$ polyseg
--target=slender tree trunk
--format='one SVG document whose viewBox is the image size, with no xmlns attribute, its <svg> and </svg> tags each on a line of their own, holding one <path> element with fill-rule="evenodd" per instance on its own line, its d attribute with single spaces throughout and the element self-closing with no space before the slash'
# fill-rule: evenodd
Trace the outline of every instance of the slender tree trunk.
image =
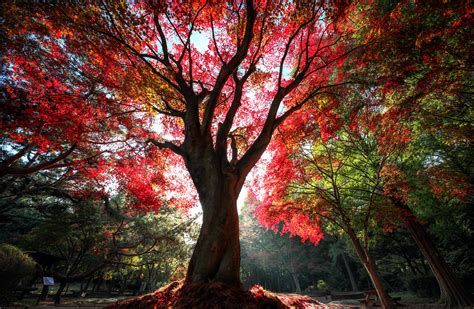
<svg viewBox="0 0 474 309">
<path fill-rule="evenodd" d="M 141 283 L 141 279 L 137 279 L 134 285 L 133 291 L 132 294 L 134 295 L 138 295 L 140 293 Z"/>
<path fill-rule="evenodd" d="M 431 239 L 422 225 L 415 220 L 410 219 L 406 219 L 404 223 L 406 227 L 417 244 L 424 257 L 427 261 L 440 287 L 440 298 L 439 302 L 443 303 L 452 308 L 455 308 L 472 305 L 473 302 L 468 293 L 464 289 L 455 276 L 451 268 L 447 264 L 435 246 Z"/>
<path fill-rule="evenodd" d="M 301 293 L 301 288 L 299 280 L 293 265 L 292 261 L 290 261 L 290 270 L 293 281 L 295 285 L 295 288 L 297 293 Z"/>
<path fill-rule="evenodd" d="M 55 296 L 55 299 L 54 304 L 60 304 L 61 298 L 62 293 L 66 285 L 66 281 L 62 281 L 64 282 L 61 282 L 58 290 Z"/>
<path fill-rule="evenodd" d="M 42 301 L 46 300 L 47 297 L 49 292 L 49 285 L 43 285 L 41 292 L 37 300 L 36 305 L 37 305 Z"/>
<path fill-rule="evenodd" d="M 301 288 L 299 280 L 297 276 L 293 271 L 292 274 L 292 278 L 294 282 L 295 286 L 295 289 L 297 293 L 301 293 Z"/>
<path fill-rule="evenodd" d="M 407 265 L 411 271 L 413 275 L 415 275 L 416 276 L 418 274 L 419 270 L 416 266 L 416 262 L 415 265 L 412 262 L 411 258 L 406 254 L 402 244 L 401 245 L 400 241 L 395 237 L 391 239 L 393 239 L 399 249 L 400 250 L 397 250 L 398 255 L 402 256 L 405 260 Z"/>
<path fill-rule="evenodd" d="M 383 307 L 387 309 L 391 309 L 396 307 L 390 297 L 386 291 L 381 279 L 377 271 L 375 263 L 373 259 L 364 248 L 361 244 L 354 231 L 350 227 L 348 233 L 355 250 L 358 256 L 369 275 L 370 279 L 376 290 Z"/>
<path fill-rule="evenodd" d="M 343 252 L 342 255 L 342 259 L 350 280 L 351 286 L 352 291 L 359 291 L 358 287 L 355 280 L 353 273 L 348 262 L 345 254 Z"/>
<path fill-rule="evenodd" d="M 294 261 L 290 259 L 289 262 L 289 268 L 295 287 L 295 289 L 297 293 L 301 293 L 301 286 L 296 272 L 295 269 Z M 294 244 L 295 243 L 291 242 L 290 243 L 289 253 L 287 250 L 287 254 L 289 257 L 292 252 L 293 252 Z"/>
<path fill-rule="evenodd" d="M 279 271 L 277 274 L 277 292 L 281 292 L 282 291 L 281 284 L 281 275 Z"/>
<path fill-rule="evenodd" d="M 81 287 L 80 294 L 82 297 L 83 293 L 87 293 L 87 291 L 91 282 L 93 279 L 93 278 L 91 275 L 87 280 L 85 285 L 83 286 L 85 287 Z"/>
<path fill-rule="evenodd" d="M 391 198 L 392 200 L 398 208 L 402 210 L 404 213 L 403 219 L 405 226 L 415 241 L 419 249 L 429 265 L 437 281 L 440 288 L 440 298 L 439 302 L 445 304 L 449 307 L 454 308 L 473 305 L 474 303 L 470 296 L 456 278 L 452 270 L 442 257 L 428 234 L 422 225 L 417 221 L 415 216 L 411 211 L 408 206 L 398 199 Z"/>
</svg>

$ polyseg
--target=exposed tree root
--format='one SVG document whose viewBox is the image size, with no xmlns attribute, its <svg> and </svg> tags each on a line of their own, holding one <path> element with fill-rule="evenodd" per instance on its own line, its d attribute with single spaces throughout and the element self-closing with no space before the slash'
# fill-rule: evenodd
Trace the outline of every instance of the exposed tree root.
<svg viewBox="0 0 474 309">
<path fill-rule="evenodd" d="M 107 307 L 107 309 L 147 309 L 170 308 L 259 308 L 323 308 L 324 305 L 307 296 L 283 294 L 276 294 L 269 292 L 258 286 L 254 286 L 248 291 L 228 286 L 219 282 L 204 284 L 185 284 L 182 281 L 178 282 L 174 282 L 152 293 L 118 302 Z"/>
</svg>

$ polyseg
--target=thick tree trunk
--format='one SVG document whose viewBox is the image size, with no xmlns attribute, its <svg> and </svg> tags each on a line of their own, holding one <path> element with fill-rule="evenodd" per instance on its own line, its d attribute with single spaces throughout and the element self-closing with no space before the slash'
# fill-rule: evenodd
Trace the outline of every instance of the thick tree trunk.
<svg viewBox="0 0 474 309">
<path fill-rule="evenodd" d="M 198 191 L 205 189 L 205 194 L 200 194 L 200 199 L 203 209 L 203 222 L 197 243 L 194 250 L 187 272 L 186 281 L 192 283 L 202 283 L 214 281 L 222 282 L 232 286 L 240 287 L 240 258 L 239 225 L 237 209 L 237 198 L 240 191 L 240 187 L 233 177 L 223 176 L 213 183 L 213 177 L 200 189 L 198 185 Z"/>
<path fill-rule="evenodd" d="M 246 177 L 252 168 L 257 162 L 270 142 L 273 131 L 276 126 L 276 117 L 279 104 L 284 97 L 276 98 L 272 103 L 267 120 L 261 133 L 239 160 L 239 153 L 235 139 L 229 132 L 232 128 L 233 118 L 240 104 L 240 95 L 236 93 L 231 109 L 221 124 L 220 122 L 215 137 L 211 132 L 212 113 L 217 100 L 216 94 L 220 92 L 219 87 L 223 87 L 223 82 L 207 98 L 207 105 L 201 123 L 199 104 L 205 97 L 190 96 L 186 98 L 188 108 L 184 116 L 185 128 L 185 141 L 174 151 L 181 155 L 198 193 L 203 213 L 203 222 L 200 233 L 189 264 L 185 281 L 191 283 L 202 283 L 217 281 L 236 287 L 241 287 L 240 276 L 240 259 L 239 222 L 237 208 L 237 199 Z M 247 3 L 247 24 L 245 32 L 246 41 L 247 47 L 252 35 L 252 27 L 255 12 L 251 1 Z M 237 69 L 237 64 L 233 69 L 224 74 L 231 75 L 233 70 Z M 239 81 L 239 87 L 243 87 L 243 81 Z M 230 150 L 227 144 L 230 140 Z"/>
<path fill-rule="evenodd" d="M 345 254 L 343 253 L 341 254 L 342 258 L 342 259 L 350 280 L 351 286 L 352 291 L 359 291 L 358 287 L 355 280 L 353 273 L 348 262 Z"/>
<path fill-rule="evenodd" d="M 364 248 L 361 244 L 354 231 L 349 228 L 348 234 L 355 249 L 358 256 L 369 275 L 370 279 L 376 290 L 379 298 L 382 304 L 383 308 L 390 309 L 396 307 L 392 300 L 386 291 L 384 287 L 381 279 L 377 271 L 375 263 L 373 259 Z"/>
<path fill-rule="evenodd" d="M 419 222 L 410 218 L 406 218 L 404 221 L 406 227 L 418 246 L 424 257 L 427 261 L 440 287 L 440 298 L 439 302 L 447 305 L 448 307 L 455 308 L 472 305 L 473 302 L 468 293 L 464 289 L 455 276 L 451 269 L 440 254 L 424 228 Z"/>
<path fill-rule="evenodd" d="M 404 213 L 403 219 L 405 226 L 415 241 L 419 249 L 429 265 L 437 281 L 440 288 L 440 298 L 439 302 L 447 305 L 448 307 L 455 308 L 473 305 L 474 302 L 470 296 L 456 278 L 452 270 L 442 257 L 423 226 L 417 221 L 415 216 L 411 211 L 407 205 L 403 203 L 400 199 L 392 198 L 392 202 Z"/>
</svg>

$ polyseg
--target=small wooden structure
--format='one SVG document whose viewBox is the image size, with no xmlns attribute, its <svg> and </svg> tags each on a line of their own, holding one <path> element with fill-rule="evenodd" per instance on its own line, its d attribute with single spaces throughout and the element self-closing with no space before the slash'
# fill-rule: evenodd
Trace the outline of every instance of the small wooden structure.
<svg viewBox="0 0 474 309">
<path fill-rule="evenodd" d="M 360 301 L 360 308 L 362 309 L 377 308 L 382 308 L 382 305 L 377 293 L 376 290 L 366 290 L 368 291 L 364 291 L 364 299 Z M 402 305 L 398 302 L 402 299 L 399 297 L 390 297 L 397 306 Z"/>
<path fill-rule="evenodd" d="M 377 292 L 374 290 L 367 290 L 369 291 L 364 291 L 364 299 L 360 301 L 361 305 L 360 308 L 362 309 L 375 308 L 381 307 L 381 303 L 378 296 Z"/>
</svg>

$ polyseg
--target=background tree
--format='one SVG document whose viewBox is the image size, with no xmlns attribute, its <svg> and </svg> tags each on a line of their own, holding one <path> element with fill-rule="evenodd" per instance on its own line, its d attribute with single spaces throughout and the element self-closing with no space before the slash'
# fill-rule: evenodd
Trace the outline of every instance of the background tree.
<svg viewBox="0 0 474 309">
<path fill-rule="evenodd" d="M 441 292 L 440 301 L 454 307 L 472 304 L 471 299 L 437 250 L 422 226 L 416 219 L 417 208 L 422 208 L 422 201 L 415 202 L 413 196 L 417 190 L 425 191 L 428 184 L 430 191 L 440 198 L 442 194 L 450 196 L 447 200 L 466 201 L 467 196 L 472 196 L 472 164 L 470 152 L 472 141 L 472 127 L 468 125 L 472 120 L 472 80 L 470 72 L 472 68 L 471 42 L 464 44 L 470 35 L 469 25 L 472 21 L 472 4 L 468 2 L 452 3 L 453 2 L 439 3 L 429 1 L 411 6 L 403 1 L 397 4 L 392 3 L 381 9 L 389 13 L 382 18 L 373 16 L 380 21 L 374 23 L 376 29 L 380 29 L 380 44 L 374 47 L 383 58 L 374 53 L 366 53 L 372 62 L 371 68 L 367 68 L 369 80 L 381 82 L 386 108 L 396 113 L 407 122 L 414 139 L 414 149 L 407 151 L 404 163 L 396 163 L 396 169 L 403 174 L 393 177 L 400 180 L 398 190 L 394 190 L 392 198 L 397 205 L 410 213 L 406 218 L 405 224 L 423 253 L 438 281 Z M 410 189 L 406 187 L 409 182 L 401 178 L 411 179 Z"/>
<path fill-rule="evenodd" d="M 14 207 L 2 207 L 13 202 L 8 196 L 1 196 L 0 200 L 3 212 L 3 219 L 0 225 L 2 241 L 14 243 L 30 253 L 39 264 L 35 277 L 53 276 L 60 285 L 56 293 L 55 301 L 59 303 L 61 296 L 69 283 L 85 281 L 89 282 L 95 276 L 101 276 L 99 282 L 107 275 L 113 276 L 118 270 L 116 266 L 143 269 L 167 261 L 171 263 L 188 259 L 193 235 L 186 232 L 193 223 L 192 219 L 176 211 L 163 207 L 159 212 L 147 213 L 139 209 L 131 199 L 122 194 L 114 197 L 94 195 L 94 188 L 83 195 L 69 187 L 76 179 L 63 179 L 52 184 L 48 181 L 39 186 L 43 171 L 37 174 L 21 177 L 9 188 L 8 192 L 16 192 L 25 183 L 34 184 L 34 190 L 24 191 L 19 197 L 14 199 Z M 155 289 L 159 281 L 148 276 L 146 289 Z M 48 256 L 55 259 L 54 264 L 42 263 L 42 256 Z M 172 275 L 162 271 L 166 281 Z M 58 169 L 47 174 L 60 174 Z M 48 290 L 44 289 L 42 294 L 47 295 Z M 81 292 L 85 292 L 89 284 Z M 152 258 L 157 260 L 151 263 Z"/>
<path fill-rule="evenodd" d="M 469 123 L 472 115 L 469 111 L 472 83 L 469 77 L 470 65 L 469 45 L 462 45 L 469 35 L 469 23 L 472 18 L 469 3 L 437 3 L 429 2 L 413 5 L 403 2 L 379 2 L 380 10 L 371 10 L 368 15 L 371 26 L 359 29 L 375 34 L 373 42 L 365 51 L 355 68 L 348 66 L 344 69 L 359 71 L 357 79 L 365 86 L 359 89 L 363 100 L 355 102 L 351 113 L 349 126 L 354 129 L 378 127 L 377 138 L 381 153 L 395 139 L 402 139 L 407 142 L 414 138 L 421 138 L 410 148 L 406 149 L 402 160 L 393 161 L 396 170 L 405 172 L 398 175 L 387 166 L 384 176 L 388 182 L 393 181 L 392 189 L 397 188 L 391 195 L 385 187 L 385 194 L 404 214 L 403 219 L 434 272 L 441 288 L 441 301 L 453 306 L 470 304 L 469 297 L 438 253 L 419 221 L 414 214 L 416 208 L 412 199 L 411 207 L 399 200 L 410 191 L 404 178 L 410 175 L 419 182 L 424 174 L 424 185 L 430 183 L 432 193 L 460 201 L 473 194 L 469 159 L 459 159 L 468 157 L 471 141 Z M 365 112 L 360 113 L 362 106 L 369 106 L 378 116 L 371 118 L 371 122 L 364 122 Z M 426 141 L 438 139 L 438 147 L 426 149 Z M 427 149 L 426 156 L 416 159 L 416 151 Z M 397 129 L 397 123 L 405 123 L 406 132 Z M 367 36 L 361 35 L 363 41 Z"/>
<path fill-rule="evenodd" d="M 341 283 L 348 283 L 347 275 L 330 259 L 330 248 L 334 240 L 324 240 L 317 248 L 309 242 L 303 243 L 299 237 L 292 238 L 282 237 L 262 227 L 253 215 L 250 203 L 241 210 L 240 219 L 242 250 L 242 268 L 241 272 L 243 284 L 250 287 L 255 284 L 260 285 L 267 289 L 278 292 L 296 292 L 300 293 L 308 288 L 313 289 L 320 280 L 325 282 L 331 287 L 337 290 L 348 288 Z"/>
<path fill-rule="evenodd" d="M 297 190 L 295 195 L 284 196 L 291 193 L 291 187 L 304 187 L 306 179 L 331 177 L 334 170 L 339 172 L 339 167 L 345 165 L 356 169 L 352 172 L 339 175 L 330 182 L 343 181 L 342 190 L 353 190 L 357 198 L 363 198 L 364 194 L 356 193 L 368 185 L 375 184 L 374 188 L 365 189 L 366 194 L 372 192 L 386 204 L 392 204 L 395 208 L 382 208 L 390 215 L 386 216 L 381 212 L 371 212 L 374 219 L 388 231 L 398 224 L 397 217 L 404 223 L 433 270 L 442 290 L 452 290 L 452 296 L 443 291 L 440 300 L 454 306 L 468 302 L 463 288 L 458 283 L 449 267 L 445 262 L 426 233 L 420 221 L 414 214 L 419 205 L 428 204 L 426 193 L 417 192 L 424 198 L 416 199 L 417 190 L 427 190 L 426 185 L 444 183 L 441 187 L 431 187 L 430 192 L 440 195 L 444 188 L 450 187 L 453 191 L 444 195 L 459 202 L 469 196 L 470 185 L 458 172 L 444 168 L 444 180 L 430 173 L 427 180 L 422 171 L 438 170 L 442 166 L 448 166 L 442 162 L 432 162 L 432 154 L 437 152 L 431 148 L 427 149 L 425 143 L 426 129 L 418 129 L 419 121 L 409 118 L 396 106 L 391 106 L 393 98 L 386 98 L 388 106 L 380 104 L 380 96 L 374 95 L 378 90 L 374 88 L 351 97 L 353 104 L 358 102 L 358 97 L 362 100 L 358 108 L 352 110 L 348 118 L 349 124 L 338 131 L 334 132 L 335 140 L 330 143 L 340 144 L 341 149 L 349 149 L 349 153 L 341 151 L 333 155 L 328 152 L 326 157 L 333 158 L 336 166 L 331 169 L 324 166 L 325 157 L 310 157 L 309 164 L 316 166 L 314 176 L 303 167 L 307 164 L 296 155 L 295 149 L 287 146 L 288 142 L 281 149 L 288 149 L 291 155 L 281 153 L 274 156 L 274 164 L 287 164 L 289 170 L 282 178 L 280 174 L 272 175 L 267 179 L 277 185 L 290 187 L 289 191 L 278 189 L 268 193 L 266 197 L 270 203 L 278 202 L 281 208 L 277 216 L 272 217 L 265 213 L 265 205 L 261 205 L 263 213 L 261 219 L 268 225 L 274 225 L 281 220 L 285 222 L 285 229 L 293 233 L 305 233 L 309 238 L 308 231 L 299 231 L 300 227 L 310 225 L 311 218 L 302 217 L 304 221 L 295 220 L 296 216 L 290 214 L 294 200 L 299 194 L 306 195 L 311 194 L 311 183 L 306 191 L 301 189 Z M 325 197 L 336 189 L 315 192 L 316 197 Z M 377 181 L 370 180 L 370 171 L 374 171 L 379 175 Z M 309 153 L 312 141 L 299 148 Z M 327 149 L 328 142 L 321 141 L 315 143 Z M 401 173 L 397 165 L 409 172 L 411 176 Z M 288 179 L 294 179 L 294 184 L 288 185 Z M 354 220 L 354 214 L 347 217 Z M 421 100 L 420 104 L 430 103 Z M 413 208 L 409 208 L 409 203 Z"/>
<path fill-rule="evenodd" d="M 3 278 L 8 278 L 8 280 L 4 280 L 1 284 L 0 289 L 0 302 L 3 306 L 9 305 L 13 298 L 14 290 L 20 283 L 28 280 L 35 272 L 35 263 L 31 257 L 26 254 L 20 249 L 12 245 L 2 243 L 0 246 L 0 273 Z"/>
<path fill-rule="evenodd" d="M 382 301 L 383 305 L 387 307 L 393 306 L 377 270 L 376 262 L 370 252 L 371 238 L 375 230 L 380 228 L 378 222 L 385 217 L 390 217 L 391 208 L 386 206 L 388 200 L 382 195 L 383 189 L 382 172 L 389 157 L 398 155 L 401 141 L 386 143 L 382 153 L 377 153 L 377 137 L 369 129 L 352 130 L 343 128 L 335 133 L 335 137 L 324 141 L 320 139 L 312 140 L 310 136 L 300 149 L 299 157 L 293 150 L 290 159 L 286 153 L 278 153 L 279 160 L 275 160 L 273 164 L 282 164 L 281 160 L 294 169 L 293 181 L 287 182 L 292 178 L 285 177 L 280 184 L 286 184 L 286 189 L 277 189 L 266 193 L 266 200 L 256 210 L 260 221 L 270 228 L 283 221 L 284 231 L 311 239 L 317 244 L 323 233 L 317 229 L 324 225 L 327 231 L 340 229 L 347 234 Z M 278 179 L 280 174 L 268 178 Z M 313 226 L 311 230 L 304 227 Z"/>
</svg>

